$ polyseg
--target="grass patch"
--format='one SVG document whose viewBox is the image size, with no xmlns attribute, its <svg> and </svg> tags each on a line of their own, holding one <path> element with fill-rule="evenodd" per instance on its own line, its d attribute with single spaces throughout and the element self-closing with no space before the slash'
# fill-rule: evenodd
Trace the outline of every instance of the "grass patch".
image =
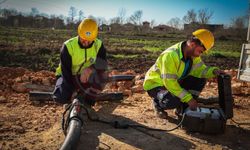
<svg viewBox="0 0 250 150">
<path fill-rule="evenodd" d="M 33 69 L 49 69 L 51 70 L 57 66 L 59 62 L 59 55 L 60 49 L 63 43 L 67 40 L 77 35 L 76 30 L 46 29 L 20 28 L 6 27 L 0 26 L 0 43 L 2 49 L 0 52 L 1 56 L 3 56 L 1 62 L 0 60 L 0 65 L 5 66 L 15 65 L 19 66 L 23 65 Z M 108 51 L 107 54 L 109 58 L 120 59 L 137 59 L 142 57 L 148 59 L 156 60 L 160 53 L 171 46 L 181 41 L 185 40 L 184 34 L 168 33 L 162 33 L 158 34 L 154 33 L 137 35 L 135 34 L 119 34 L 119 35 L 111 33 L 100 33 L 99 37 L 103 42 L 105 47 Z M 233 58 L 240 59 L 241 48 L 244 41 L 237 40 L 233 40 L 232 38 L 225 40 L 216 40 L 215 45 L 212 49 L 208 54 L 207 57 L 220 58 Z M 40 67 L 40 64 L 43 64 L 43 67 Z"/>
<path fill-rule="evenodd" d="M 111 55 L 113 54 L 109 55 L 114 58 L 136 58 L 140 55 L 129 55 L 119 54 Z"/>
<path fill-rule="evenodd" d="M 208 56 L 219 57 L 233 57 L 240 58 L 240 56 L 241 52 L 239 51 L 222 51 L 214 50 L 210 52 L 209 51 Z"/>
<path fill-rule="evenodd" d="M 163 48 L 161 47 L 156 47 L 144 46 L 143 49 L 150 52 L 154 52 L 163 51 Z"/>
</svg>

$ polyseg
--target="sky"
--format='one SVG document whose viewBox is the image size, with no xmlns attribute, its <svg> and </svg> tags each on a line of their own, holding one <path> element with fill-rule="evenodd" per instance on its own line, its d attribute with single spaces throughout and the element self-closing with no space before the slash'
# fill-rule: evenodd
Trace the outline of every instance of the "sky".
<svg viewBox="0 0 250 150">
<path fill-rule="evenodd" d="M 8 0 L 1 4 L 0 3 L 0 8 L 13 8 L 19 11 L 26 12 L 31 12 L 31 8 L 37 8 L 39 11 L 39 13 L 44 13 L 51 14 L 68 16 L 70 6 L 76 7 L 77 11 L 82 10 L 85 17 L 91 15 L 95 17 L 102 17 L 108 20 L 112 18 L 117 17 L 119 10 L 124 9 L 126 10 L 126 18 L 132 15 L 135 11 L 140 10 L 143 12 L 142 21 L 148 21 L 155 20 L 155 24 L 165 24 L 172 18 L 177 17 L 181 19 L 186 15 L 188 10 L 194 9 L 197 13 L 199 9 L 207 9 L 213 12 L 213 15 L 209 23 L 218 24 L 222 24 L 229 25 L 232 21 L 232 19 L 237 17 L 246 15 L 249 8 L 249 0 Z M 0 0 L 1 2 L 5 0 Z"/>
</svg>

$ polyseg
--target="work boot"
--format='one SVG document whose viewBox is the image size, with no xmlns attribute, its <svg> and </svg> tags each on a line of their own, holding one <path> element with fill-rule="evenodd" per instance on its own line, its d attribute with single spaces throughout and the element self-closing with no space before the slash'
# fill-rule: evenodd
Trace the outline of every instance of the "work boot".
<svg viewBox="0 0 250 150">
<path fill-rule="evenodd" d="M 168 115 L 167 112 L 164 111 L 155 100 L 153 100 L 152 105 L 153 111 L 154 109 L 154 114 L 158 117 L 162 119 L 167 119 Z"/>
<path fill-rule="evenodd" d="M 166 112 L 163 110 L 155 110 L 155 115 L 160 118 L 163 119 L 167 119 L 168 115 L 167 112 Z"/>
</svg>

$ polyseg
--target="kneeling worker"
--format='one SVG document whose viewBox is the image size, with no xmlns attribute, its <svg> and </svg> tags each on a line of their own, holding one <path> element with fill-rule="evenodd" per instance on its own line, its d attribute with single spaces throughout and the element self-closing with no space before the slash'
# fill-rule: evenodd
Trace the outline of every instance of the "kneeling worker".
<svg viewBox="0 0 250 150">
<path fill-rule="evenodd" d="M 106 50 L 103 45 L 102 41 L 97 38 L 98 30 L 98 26 L 96 22 L 92 19 L 87 18 L 82 21 L 78 27 L 78 36 L 72 38 L 66 41 L 63 45 L 61 49 L 60 58 L 60 62 L 59 66 L 56 70 L 56 74 L 57 80 L 53 95 L 54 101 L 61 103 L 70 103 L 72 96 L 73 92 L 79 89 L 79 84 L 85 89 L 80 90 L 84 90 L 85 96 L 84 100 L 91 106 L 95 104 L 94 98 L 93 96 L 99 93 L 103 89 L 105 81 L 105 72 L 107 69 Z M 80 82 L 77 82 L 78 80 L 75 79 L 80 79 Z"/>
<path fill-rule="evenodd" d="M 163 110 L 178 108 L 176 109 L 180 111 L 184 109 L 189 106 L 191 109 L 195 110 L 198 105 L 196 100 L 204 87 L 206 82 L 206 78 L 211 78 L 224 72 L 216 67 L 210 67 L 205 65 L 201 59 L 201 54 L 207 51 L 213 47 L 214 43 L 214 38 L 213 34 L 209 31 L 205 29 L 199 29 L 192 33 L 192 35 L 186 41 L 180 42 L 170 47 L 163 52 L 161 54 L 158 58 L 153 66 L 147 71 L 143 85 L 144 88 L 153 100 L 153 105 L 156 115 L 161 118 L 166 118 L 168 113 Z"/>
</svg>

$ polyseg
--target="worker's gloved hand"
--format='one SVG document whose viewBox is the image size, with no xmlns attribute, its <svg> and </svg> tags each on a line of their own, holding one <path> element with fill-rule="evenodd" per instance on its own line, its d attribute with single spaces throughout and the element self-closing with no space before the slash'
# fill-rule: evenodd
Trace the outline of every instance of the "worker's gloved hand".
<svg viewBox="0 0 250 150">
<path fill-rule="evenodd" d="M 83 83 L 87 83 L 91 74 L 93 73 L 94 69 L 90 67 L 86 68 L 85 68 L 82 73 L 80 77 L 80 81 Z"/>
<path fill-rule="evenodd" d="M 198 106 L 198 104 L 196 100 L 195 99 L 191 99 L 188 103 L 190 109 L 192 110 L 196 110 Z"/>
<path fill-rule="evenodd" d="M 223 70 L 217 69 L 216 68 L 213 72 L 213 74 L 217 76 L 222 74 L 226 74 Z"/>
</svg>

